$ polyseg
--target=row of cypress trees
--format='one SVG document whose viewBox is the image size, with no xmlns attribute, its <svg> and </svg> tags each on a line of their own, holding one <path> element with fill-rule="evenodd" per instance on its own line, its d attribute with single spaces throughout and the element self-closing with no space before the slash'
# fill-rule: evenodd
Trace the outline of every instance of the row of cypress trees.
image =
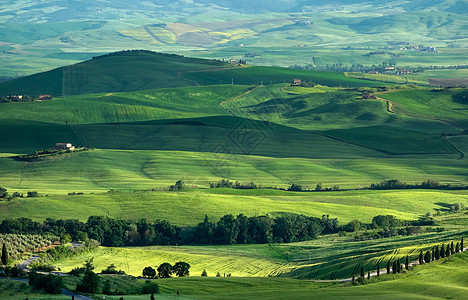
<svg viewBox="0 0 468 300">
<path fill-rule="evenodd" d="M 421 250 L 418 258 L 419 264 L 429 263 L 432 261 L 447 257 L 455 253 L 462 252 L 464 249 L 464 241 L 463 236 L 460 242 L 456 242 L 456 244 L 453 242 L 445 244 L 437 245 L 424 253 Z M 404 270 L 402 269 L 409 270 L 410 259 L 408 255 L 405 258 L 404 265 L 399 259 L 393 260 L 388 260 L 386 267 L 386 274 L 394 273 L 392 274 L 400 273 Z M 365 280 L 365 275 L 364 268 L 365 267 L 361 266 L 359 280 Z M 377 266 L 377 272 L 376 276 L 380 276 L 380 262 Z M 368 270 L 367 275 L 368 280 L 371 277 L 370 270 Z M 352 280 L 354 283 L 355 277 L 353 274 Z"/>
</svg>

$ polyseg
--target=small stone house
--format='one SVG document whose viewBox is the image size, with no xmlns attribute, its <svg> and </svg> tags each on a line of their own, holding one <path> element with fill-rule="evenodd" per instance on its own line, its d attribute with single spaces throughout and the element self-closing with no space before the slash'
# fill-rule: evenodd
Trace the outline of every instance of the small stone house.
<svg viewBox="0 0 468 300">
<path fill-rule="evenodd" d="M 70 143 L 56 143 L 55 147 L 53 148 L 56 150 L 73 150 L 76 148 Z"/>
</svg>

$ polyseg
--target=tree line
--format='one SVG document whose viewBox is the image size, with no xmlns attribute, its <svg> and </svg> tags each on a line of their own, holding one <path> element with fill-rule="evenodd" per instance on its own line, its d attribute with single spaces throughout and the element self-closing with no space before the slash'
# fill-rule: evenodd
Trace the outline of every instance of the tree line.
<svg viewBox="0 0 468 300">
<path fill-rule="evenodd" d="M 145 218 L 136 221 L 132 220 L 120 220 L 102 216 L 91 216 L 85 223 L 78 220 L 57 220 L 49 218 L 42 222 L 37 222 L 27 218 L 7 219 L 0 222 L 0 233 L 54 235 L 60 237 L 62 242 L 76 241 L 95 240 L 105 246 L 127 246 L 170 245 L 183 244 L 188 245 L 205 244 L 222 245 L 245 244 L 287 243 L 316 239 L 318 235 L 372 230 L 376 231 L 368 238 L 378 238 L 399 235 L 409 235 L 421 233 L 423 225 L 436 225 L 431 216 L 424 216 L 417 220 L 406 221 L 398 219 L 391 215 L 381 215 L 375 216 L 370 224 L 365 224 L 357 220 L 341 225 L 337 219 L 324 215 L 320 218 L 290 213 L 286 213 L 280 216 L 272 217 L 265 215 L 248 217 L 242 214 L 235 216 L 230 214 L 222 216 L 219 220 L 215 222 L 205 215 L 204 220 L 195 226 L 176 226 L 165 220 L 156 220 L 152 221 Z M 49 252 L 57 252 L 60 248 Z"/>
<path fill-rule="evenodd" d="M 0 222 L 0 233 L 49 234 L 81 241 L 89 238 L 98 241 L 105 246 L 129 246 L 191 244 L 251 244 L 295 242 L 313 239 L 322 234 L 337 233 L 341 228 L 337 219 L 325 215 L 319 218 L 295 214 L 287 214 L 274 218 L 267 215 L 248 217 L 242 214 L 236 216 L 230 215 L 225 215 L 216 222 L 211 221 L 207 215 L 203 221 L 195 226 L 180 227 L 163 220 L 150 221 L 144 218 L 138 221 L 113 219 L 108 217 L 96 216 L 89 217 L 86 223 L 78 220 L 57 220 L 49 218 L 42 222 L 37 222 L 27 218 L 7 219 Z"/>
</svg>

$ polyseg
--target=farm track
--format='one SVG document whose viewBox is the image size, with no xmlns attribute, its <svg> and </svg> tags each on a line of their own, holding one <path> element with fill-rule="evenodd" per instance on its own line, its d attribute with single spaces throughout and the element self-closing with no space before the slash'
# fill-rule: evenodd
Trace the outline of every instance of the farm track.
<svg viewBox="0 0 468 300">
<path fill-rule="evenodd" d="M 406 116 L 419 119 L 423 119 L 441 122 L 455 129 L 462 131 L 466 130 L 466 128 L 454 122 L 447 120 L 425 116 L 417 115 L 399 111 L 397 111 L 393 108 L 397 107 L 396 103 L 390 100 L 378 97 L 377 96 L 377 100 L 381 101 L 386 102 L 386 106 L 387 112 L 393 114 Z M 459 155 L 458 159 L 460 160 L 464 158 L 465 156 L 464 152 L 459 149 L 452 143 L 447 139 L 447 136 L 443 135 L 442 140 L 455 152 Z M 457 135 L 450 135 L 453 136 L 459 136 Z"/>
</svg>

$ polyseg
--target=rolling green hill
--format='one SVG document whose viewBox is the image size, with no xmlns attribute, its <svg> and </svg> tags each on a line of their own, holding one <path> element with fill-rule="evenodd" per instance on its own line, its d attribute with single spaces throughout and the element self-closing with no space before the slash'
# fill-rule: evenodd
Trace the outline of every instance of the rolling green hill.
<svg viewBox="0 0 468 300">
<path fill-rule="evenodd" d="M 77 64 L 56 69 L 7 82 L 0 83 L 0 94 L 5 96 L 11 94 L 23 94 L 28 95 L 49 94 L 54 96 L 84 94 L 103 92 L 118 92 L 142 90 L 156 88 L 185 86 L 194 85 L 188 80 L 183 79 L 177 74 L 182 71 L 215 68 L 222 68 L 229 67 L 224 63 L 219 61 L 205 60 L 141 51 L 124 51 L 102 56 Z"/>
</svg>

